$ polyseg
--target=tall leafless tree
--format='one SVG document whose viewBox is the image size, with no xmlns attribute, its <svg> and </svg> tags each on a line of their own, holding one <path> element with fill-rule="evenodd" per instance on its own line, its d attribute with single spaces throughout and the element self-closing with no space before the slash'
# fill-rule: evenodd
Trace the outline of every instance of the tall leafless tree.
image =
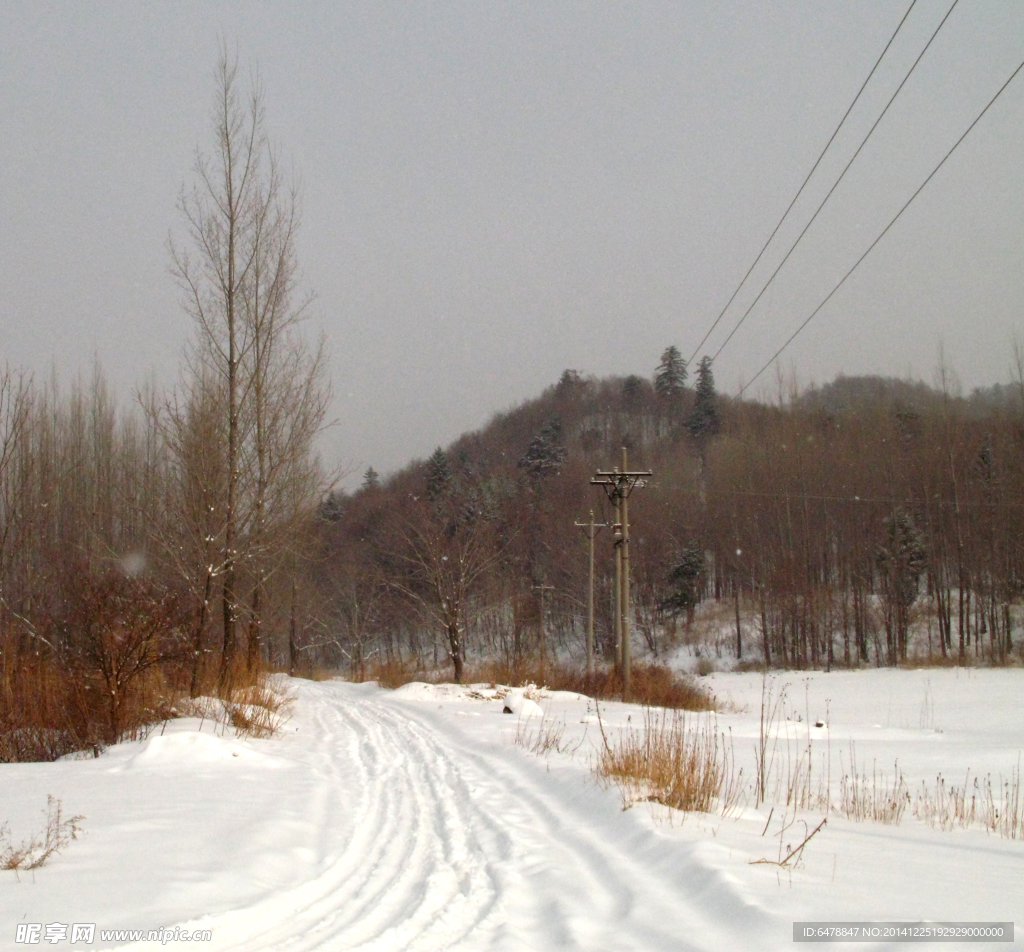
<svg viewBox="0 0 1024 952">
<path fill-rule="evenodd" d="M 263 91 L 257 74 L 243 92 L 236 60 L 224 49 L 217 64 L 212 150 L 197 152 L 192 185 L 183 189 L 179 204 L 186 231 L 185 244 L 171 243 L 173 270 L 184 293 L 184 306 L 193 321 L 193 335 L 187 355 L 187 373 L 193 383 L 217 387 L 221 409 L 220 441 L 208 449 L 223 454 L 223 495 L 216 507 L 220 515 L 218 566 L 222 625 L 221 682 L 227 679 L 238 646 L 240 618 L 248 616 L 249 661 L 259 654 L 267 577 L 283 561 L 278 554 L 293 541 L 287 530 L 322 489 L 311 445 L 323 422 L 328 400 L 322 339 L 309 348 L 298 328 L 310 299 L 297 292 L 296 232 L 299 220 L 297 191 L 285 185 L 280 165 L 266 131 Z M 248 580 L 252 594 L 246 607 L 241 588 Z"/>
</svg>

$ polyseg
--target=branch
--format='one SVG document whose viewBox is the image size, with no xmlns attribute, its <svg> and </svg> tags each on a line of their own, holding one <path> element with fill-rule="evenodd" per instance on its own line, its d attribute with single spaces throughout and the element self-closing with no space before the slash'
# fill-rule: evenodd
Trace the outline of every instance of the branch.
<svg viewBox="0 0 1024 952">
<path fill-rule="evenodd" d="M 827 818 L 824 818 L 813 831 L 809 833 L 801 843 L 790 851 L 783 859 L 777 861 L 764 858 L 752 861 L 748 864 L 754 865 L 759 864 L 765 864 L 774 865 L 785 868 L 791 859 L 802 851 L 811 838 L 815 836 L 827 823 Z"/>
</svg>

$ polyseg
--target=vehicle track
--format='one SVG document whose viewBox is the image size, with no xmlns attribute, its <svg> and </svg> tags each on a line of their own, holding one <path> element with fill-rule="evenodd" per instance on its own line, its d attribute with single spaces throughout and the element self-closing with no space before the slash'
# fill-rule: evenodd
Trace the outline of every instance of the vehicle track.
<svg viewBox="0 0 1024 952">
<path fill-rule="evenodd" d="M 487 747 L 445 727 L 424 707 L 380 694 L 354 693 L 349 685 L 329 683 L 302 685 L 299 700 L 304 717 L 302 758 L 316 775 L 310 785 L 309 808 L 327 845 L 314 878 L 241 908 L 186 924 L 213 931 L 213 940 L 203 948 L 237 952 L 337 950 L 380 952 L 495 949 L 666 950 L 731 947 L 752 923 L 729 904 L 739 899 L 727 884 L 707 882 L 707 871 L 676 842 L 652 843 L 653 833 L 600 803 L 617 835 L 608 838 L 608 823 L 591 829 L 572 793 L 546 776 L 541 762 L 525 761 L 518 749 Z M 587 782 L 584 799 L 602 796 Z M 331 832 L 344 843 L 331 854 Z"/>
</svg>

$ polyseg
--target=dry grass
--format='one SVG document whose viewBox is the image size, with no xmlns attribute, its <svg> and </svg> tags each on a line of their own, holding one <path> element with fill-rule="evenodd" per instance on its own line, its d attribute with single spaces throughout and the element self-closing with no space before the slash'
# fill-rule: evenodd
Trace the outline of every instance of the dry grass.
<svg viewBox="0 0 1024 952">
<path fill-rule="evenodd" d="M 788 684 L 780 688 L 766 676 L 762 681 L 760 719 L 755 751 L 754 803 L 785 806 L 784 818 L 801 810 L 834 810 L 849 820 L 899 825 L 910 806 L 913 815 L 936 829 L 947 830 L 981 827 L 1004 838 L 1024 839 L 1024 796 L 1022 792 L 1020 760 L 1008 778 L 993 782 L 991 775 L 972 779 L 968 770 L 962 785 L 950 784 L 939 774 L 933 787 L 923 783 L 913 798 L 897 762 L 890 777 L 873 765 L 870 775 L 859 767 L 851 744 L 849 769 L 841 772 L 838 801 L 831 801 L 831 745 L 820 755 L 820 769 L 814 773 L 815 756 L 806 706 L 802 716 L 789 705 Z M 927 691 L 921 714 L 921 728 L 930 728 L 934 722 L 934 711 Z"/>
<path fill-rule="evenodd" d="M 62 802 L 49 795 L 47 801 L 47 820 L 42 836 L 34 836 L 16 846 L 10 841 L 9 828 L 6 824 L 0 827 L 0 870 L 33 870 L 42 866 L 54 855 L 66 847 L 81 831 L 80 823 L 84 820 L 84 816 L 63 817 Z"/>
<path fill-rule="evenodd" d="M 219 696 L 202 696 L 195 698 L 179 698 L 174 708 L 172 716 L 197 718 L 220 725 L 225 730 L 231 727 L 239 737 L 247 736 L 260 739 L 274 736 L 287 719 L 295 696 L 275 685 L 270 674 L 260 673 L 249 684 L 237 683 Z"/>
<path fill-rule="evenodd" d="M 233 689 L 223 701 L 227 721 L 239 736 L 262 738 L 273 736 L 287 719 L 294 696 L 276 689 L 265 674 L 258 678 L 254 683 Z"/>
<path fill-rule="evenodd" d="M 811 839 L 819 833 L 827 824 L 827 817 L 821 820 L 813 830 L 803 820 L 793 819 L 786 825 L 785 820 L 777 835 L 779 840 L 779 851 L 776 859 L 763 858 L 749 861 L 750 865 L 766 864 L 786 869 L 798 867 L 804 852 Z M 798 824 L 802 825 L 805 836 L 795 845 L 785 842 L 786 834 Z M 768 817 L 771 822 L 771 812 Z"/>
<path fill-rule="evenodd" d="M 0 658 L 0 763 L 52 761 L 78 750 L 102 747 L 102 721 L 93 712 L 94 705 L 80 681 L 49 659 L 30 655 L 19 658 L 15 652 L 5 651 Z"/>
<path fill-rule="evenodd" d="M 534 684 L 551 691 L 567 691 L 603 700 L 622 699 L 622 681 L 613 670 L 601 670 L 588 677 L 585 671 L 566 666 L 542 666 L 536 663 L 511 666 L 498 663 L 491 663 L 474 667 L 469 681 L 502 684 L 518 687 Z M 655 707 L 693 711 L 714 711 L 717 700 L 707 689 L 689 676 L 677 674 L 664 666 L 654 665 L 638 665 L 632 669 L 630 701 Z"/>
<path fill-rule="evenodd" d="M 1009 777 L 993 784 L 991 775 L 971 780 L 969 770 L 962 786 L 948 785 L 940 773 L 932 789 L 923 783 L 914 801 L 913 814 L 931 826 L 942 830 L 965 829 L 975 825 L 1009 839 L 1024 839 L 1024 800 L 1022 796 L 1020 760 Z"/>
<path fill-rule="evenodd" d="M 727 813 L 738 805 L 743 793 L 743 769 L 737 769 L 732 748 L 709 714 L 694 724 L 685 713 L 660 711 L 647 707 L 644 712 L 644 725 L 641 729 L 629 728 L 610 744 L 602 724 L 601 729 L 604 745 L 596 770 L 599 776 L 613 780 L 621 787 L 625 805 L 646 799 L 678 810 Z"/>
<path fill-rule="evenodd" d="M 810 733 L 810 722 L 807 710 L 802 717 L 788 705 L 788 683 L 777 690 L 775 682 L 763 675 L 758 735 L 755 748 L 755 766 L 754 793 L 756 806 L 768 802 L 786 807 L 786 811 L 811 810 L 830 810 L 829 790 L 831 781 L 831 748 L 829 743 L 822 754 L 819 772 L 815 774 L 814 747 Z"/>
<path fill-rule="evenodd" d="M 318 666 L 313 666 L 309 671 L 306 676 L 309 680 L 316 682 L 321 682 L 333 680 L 338 678 L 342 675 L 339 670 L 332 668 L 326 668 Z"/>
<path fill-rule="evenodd" d="M 889 825 L 899 824 L 910 801 L 910 795 L 898 766 L 894 763 L 894 772 L 891 781 L 873 765 L 871 776 L 858 771 L 855 764 L 853 774 L 844 774 L 840 782 L 840 795 L 836 810 L 847 819 L 858 821 L 871 821 Z"/>
<path fill-rule="evenodd" d="M 466 666 L 463 679 L 464 683 L 490 683 L 521 687 L 536 685 L 545 690 L 574 692 L 599 699 L 622 699 L 622 681 L 613 670 L 601 670 L 588 677 L 584 670 L 564 665 L 542 665 L 537 658 L 525 658 L 514 664 L 492 661 Z M 692 711 L 714 711 L 717 701 L 710 691 L 690 676 L 678 674 L 661 665 L 635 665 L 632 670 L 630 701 L 653 706 Z M 437 670 L 428 670 L 403 662 L 380 662 L 369 670 L 369 680 L 377 681 L 383 688 L 394 689 L 412 681 L 446 683 L 450 681 L 450 668 L 446 666 Z"/>
<path fill-rule="evenodd" d="M 435 680 L 436 676 L 432 677 L 408 663 L 397 661 L 384 661 L 373 665 L 369 680 L 377 681 L 382 688 L 394 689 L 415 680 L 428 681 Z"/>
<path fill-rule="evenodd" d="M 628 700 L 648 706 L 697 712 L 709 712 L 715 709 L 715 698 L 707 689 L 690 677 L 677 674 L 666 667 L 655 665 L 639 665 L 632 668 L 631 691 Z M 571 691 L 600 699 L 622 699 L 622 681 L 614 671 L 600 671 L 589 677 L 583 672 L 568 668 L 555 670 L 544 685 L 553 690 Z"/>
<path fill-rule="evenodd" d="M 566 725 L 564 721 L 553 721 L 529 718 L 519 720 L 513 742 L 534 754 L 545 755 L 552 753 L 562 754 L 572 752 L 579 747 L 582 741 L 573 747 L 563 740 Z"/>
</svg>

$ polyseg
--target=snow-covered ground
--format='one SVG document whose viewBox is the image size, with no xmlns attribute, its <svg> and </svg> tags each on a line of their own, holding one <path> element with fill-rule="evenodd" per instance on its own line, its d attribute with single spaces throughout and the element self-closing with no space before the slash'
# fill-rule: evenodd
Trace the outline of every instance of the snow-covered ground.
<svg viewBox="0 0 1024 952">
<path fill-rule="evenodd" d="M 394 692 L 339 682 L 290 681 L 296 698 L 289 723 L 270 740 L 240 740 L 196 719 L 173 722 L 144 741 L 119 745 L 95 759 L 0 766 L 0 814 L 15 842 L 41 830 L 48 794 L 61 799 L 65 813 L 84 815 L 80 837 L 36 872 L 0 872 L 0 948 L 26 948 L 15 942 L 18 924 L 96 923 L 95 941 L 61 948 L 159 947 L 160 941 L 102 940 L 103 930 L 179 928 L 211 931 L 200 948 L 246 950 L 438 949 L 725 950 L 790 948 L 798 920 L 1017 920 L 1016 947 L 1024 947 L 1024 839 L 1006 839 L 979 827 L 942 831 L 907 812 L 898 826 L 848 820 L 832 813 L 794 868 L 752 863 L 797 843 L 826 813 L 749 800 L 730 816 L 679 814 L 646 802 L 624 808 L 620 792 L 595 780 L 591 769 L 602 743 L 594 702 L 571 694 L 541 692 L 517 714 L 502 714 L 504 703 L 491 688 L 411 685 Z M 963 784 L 964 775 L 1010 779 L 1024 748 L 1024 671 L 934 669 L 777 675 L 766 685 L 775 699 L 786 689 L 770 738 L 780 781 L 811 751 L 811 785 L 836 797 L 853 755 L 862 771 L 902 772 L 912 796 L 922 782 Z M 723 703 L 716 716 L 749 782 L 760 731 L 762 679 L 754 674 L 715 674 L 705 680 Z M 602 702 L 600 712 L 608 739 L 644 721 L 636 706 Z M 167 949 L 198 944 L 169 941 Z"/>
</svg>

